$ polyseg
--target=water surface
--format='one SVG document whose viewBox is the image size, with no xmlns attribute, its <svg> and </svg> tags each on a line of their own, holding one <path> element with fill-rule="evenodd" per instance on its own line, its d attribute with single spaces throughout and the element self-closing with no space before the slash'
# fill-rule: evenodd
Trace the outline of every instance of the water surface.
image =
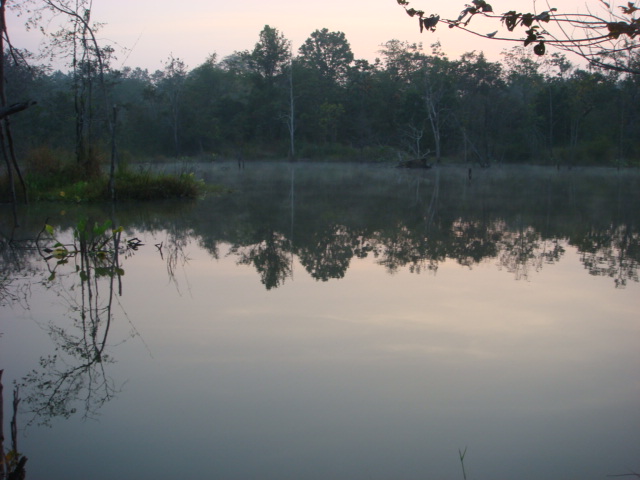
<svg viewBox="0 0 640 480">
<path fill-rule="evenodd" d="M 171 478 L 270 479 L 463 479 L 459 452 L 466 450 L 464 464 L 468 479 L 599 479 L 640 470 L 640 398 L 639 247 L 640 177 L 636 171 L 503 168 L 474 171 L 472 182 L 462 167 L 408 173 L 382 166 L 257 164 L 238 172 L 233 164 L 191 165 L 205 180 L 230 186 L 231 193 L 186 204 L 120 205 L 116 208 L 33 207 L 22 214 L 22 226 L 3 247 L 3 283 L 0 361 L 7 393 L 13 379 L 23 384 L 20 449 L 28 458 L 28 479 L 167 479 Z M 79 217 L 124 226 L 118 256 L 105 264 L 80 255 L 61 265 L 32 249 L 45 221 L 52 225 L 57 239 L 69 244 Z M 125 249 L 130 239 L 137 239 L 144 245 Z M 39 246 L 52 242 L 43 234 Z"/>
</svg>

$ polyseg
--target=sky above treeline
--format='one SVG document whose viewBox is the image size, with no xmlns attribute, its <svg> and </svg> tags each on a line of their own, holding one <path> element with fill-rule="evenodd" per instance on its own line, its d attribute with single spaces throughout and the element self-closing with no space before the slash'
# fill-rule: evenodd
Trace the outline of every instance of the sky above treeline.
<svg viewBox="0 0 640 480">
<path fill-rule="evenodd" d="M 428 52 L 432 43 L 439 41 L 444 52 L 453 60 L 469 50 L 484 51 L 491 60 L 498 60 L 500 52 L 517 44 L 484 39 L 440 25 L 435 33 L 419 33 L 417 19 L 410 18 L 394 0 L 249 0 L 243 1 L 208 0 L 93 0 L 92 19 L 105 24 L 99 34 L 101 44 L 115 46 L 117 59 L 113 64 L 114 68 L 139 67 L 151 70 L 162 69 L 164 61 L 171 55 L 184 61 L 190 69 L 201 64 L 214 52 L 219 60 L 235 51 L 252 50 L 265 24 L 277 28 L 292 44 L 294 54 L 314 30 L 326 28 L 332 31 L 344 32 L 356 58 L 372 61 L 380 55 L 381 44 L 393 39 L 411 42 L 422 42 Z M 561 11 L 585 11 L 591 9 L 602 13 L 603 9 L 601 0 L 548 0 L 495 0 L 490 2 L 497 14 L 512 10 L 527 12 L 535 10 L 542 11 L 554 6 Z M 25 17 L 16 17 L 15 12 L 9 12 L 6 20 L 13 45 L 36 52 L 43 41 L 42 35 L 35 31 L 27 32 L 24 27 Z M 456 18 L 465 5 L 466 0 L 413 0 L 410 6 L 448 18 Z M 499 28 L 499 24 L 486 25 L 473 20 L 480 32 L 489 33 Z M 43 24 L 46 31 L 55 31 L 55 23 Z M 17 4 L 23 0 L 13 0 L 6 5 Z"/>
</svg>

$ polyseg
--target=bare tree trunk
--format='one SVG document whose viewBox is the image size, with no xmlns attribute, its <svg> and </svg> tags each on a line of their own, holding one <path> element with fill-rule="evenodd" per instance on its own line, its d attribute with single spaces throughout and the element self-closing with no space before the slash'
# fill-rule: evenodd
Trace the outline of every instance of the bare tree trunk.
<svg viewBox="0 0 640 480">
<path fill-rule="evenodd" d="M 579 131 L 581 122 L 579 118 L 575 118 L 571 120 L 570 133 L 570 154 L 569 167 L 573 166 L 575 162 L 577 154 L 577 148 L 579 136 Z"/>
<path fill-rule="evenodd" d="M 13 168 L 9 160 L 5 146 L 4 137 L 0 128 L 0 148 L 4 157 L 7 170 L 7 174 L 11 198 L 12 204 L 12 211 L 14 219 L 14 225 L 18 226 L 17 203 L 17 198 L 16 194 L 14 177 Z"/>
<path fill-rule="evenodd" d="M 179 114 L 178 95 L 176 92 L 175 98 L 172 99 L 172 125 L 173 137 L 176 159 L 180 156 L 179 130 Z"/>
<path fill-rule="evenodd" d="M 109 188 L 111 196 L 112 201 L 116 201 L 115 186 L 115 175 L 117 159 L 116 138 L 117 107 L 114 104 L 113 109 L 113 123 L 111 141 L 111 160 L 109 182 Z"/>
<path fill-rule="evenodd" d="M 289 112 L 287 125 L 288 127 L 290 139 L 290 159 L 295 159 L 295 102 L 293 86 L 293 64 L 290 65 L 289 80 Z"/>
<path fill-rule="evenodd" d="M 436 163 L 440 163 L 441 157 L 441 141 L 440 120 L 440 116 L 437 110 L 435 105 L 429 100 L 427 100 L 427 109 L 435 145 Z"/>
<path fill-rule="evenodd" d="M 5 456 L 4 451 L 4 430 L 3 428 L 4 422 L 3 411 L 4 413 L 3 396 L 3 390 L 2 377 L 4 370 L 0 369 L 0 479 L 4 480 L 6 477 L 5 464 L 4 460 Z"/>
<path fill-rule="evenodd" d="M 441 156 L 441 134 L 442 112 L 441 102 L 442 94 L 442 88 L 438 91 L 434 91 L 434 86 L 430 76 L 430 72 L 425 72 L 425 82 L 424 101 L 434 140 L 435 147 L 436 163 L 440 164 Z"/>
<path fill-rule="evenodd" d="M 20 169 L 17 162 L 14 145 L 9 115 L 4 117 L 4 126 L 8 149 L 9 154 L 22 188 L 24 199 L 25 204 L 28 204 L 28 200 L 27 189 L 25 181 L 23 177 Z"/>
<path fill-rule="evenodd" d="M 552 90 L 551 87 L 548 87 L 549 97 L 549 121 L 548 144 L 550 159 L 553 160 L 554 154 L 553 155 L 554 137 L 554 110 Z"/>
<path fill-rule="evenodd" d="M 17 417 L 18 407 L 20 402 L 19 393 L 19 386 L 14 386 L 13 394 L 12 411 L 12 418 L 10 423 L 10 427 L 12 447 L 12 451 L 17 455 L 19 451 L 18 448 L 18 438 L 17 431 L 18 433 L 17 424 Z"/>
</svg>

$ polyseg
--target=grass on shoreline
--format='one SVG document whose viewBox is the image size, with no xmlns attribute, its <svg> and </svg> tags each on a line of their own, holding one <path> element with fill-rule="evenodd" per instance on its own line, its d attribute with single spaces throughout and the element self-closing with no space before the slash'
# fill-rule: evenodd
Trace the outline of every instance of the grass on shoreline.
<svg viewBox="0 0 640 480">
<path fill-rule="evenodd" d="M 92 203 L 112 200 L 109 185 L 109 175 L 102 173 L 84 176 L 77 167 L 68 166 L 41 172 L 31 172 L 24 177 L 30 202 L 50 201 L 68 203 Z M 118 201 L 136 200 L 193 199 L 203 196 L 206 192 L 216 192 L 220 187 L 206 186 L 202 180 L 196 178 L 193 173 L 155 173 L 148 170 L 134 171 L 123 167 L 115 174 L 115 196 Z M 10 190 L 6 175 L 0 178 L 0 201 L 10 201 Z M 19 199 L 22 197 L 22 189 L 16 181 L 16 193 Z"/>
</svg>

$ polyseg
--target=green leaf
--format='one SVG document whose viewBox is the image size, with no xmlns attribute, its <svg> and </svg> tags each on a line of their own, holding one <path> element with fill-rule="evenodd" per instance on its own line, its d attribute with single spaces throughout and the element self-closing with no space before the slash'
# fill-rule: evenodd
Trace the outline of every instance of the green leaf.
<svg viewBox="0 0 640 480">
<path fill-rule="evenodd" d="M 45 226 L 45 230 L 49 235 L 53 235 L 54 231 L 54 229 L 52 225 L 46 224 Z"/>
<path fill-rule="evenodd" d="M 56 247 L 53 252 L 53 256 L 58 259 L 67 257 L 69 255 L 69 251 L 63 246 L 56 246 Z"/>
<path fill-rule="evenodd" d="M 104 234 L 109 227 L 111 222 L 107 221 L 102 226 L 97 223 L 94 224 L 93 231 L 94 236 L 100 236 Z"/>
</svg>

